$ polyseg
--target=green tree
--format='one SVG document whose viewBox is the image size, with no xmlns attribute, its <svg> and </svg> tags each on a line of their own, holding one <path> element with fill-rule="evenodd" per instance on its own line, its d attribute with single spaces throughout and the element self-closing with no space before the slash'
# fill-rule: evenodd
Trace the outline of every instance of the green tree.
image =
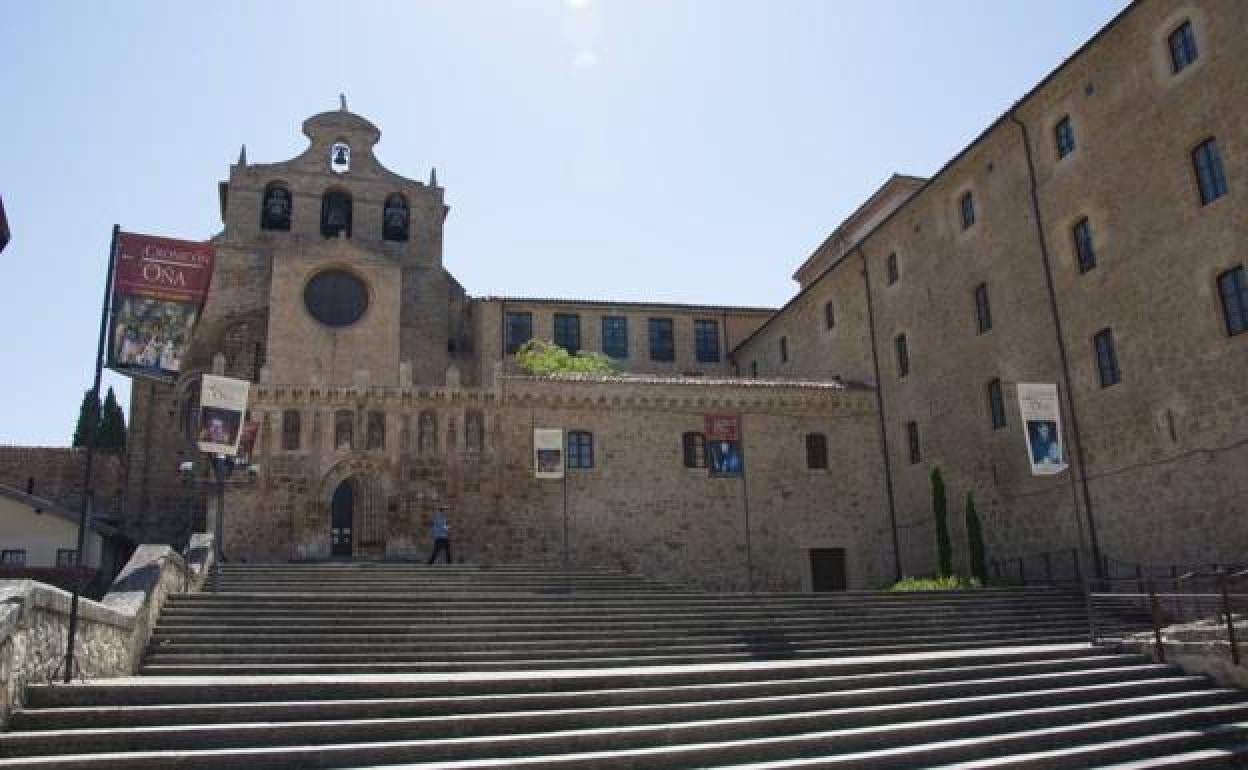
<svg viewBox="0 0 1248 770">
<path fill-rule="evenodd" d="M 936 539 L 939 575 L 943 577 L 949 577 L 953 574 L 952 559 L 952 547 L 948 529 L 946 492 L 942 476 L 939 468 L 933 468 L 931 475 L 932 497 L 933 512 L 935 517 Z"/>
<path fill-rule="evenodd" d="M 968 491 L 966 499 L 965 518 L 971 574 L 982 583 L 987 583 L 987 574 L 984 544 L 981 523 L 976 511 L 972 492 Z"/>
<path fill-rule="evenodd" d="M 579 351 L 574 355 L 550 341 L 535 338 L 528 341 L 517 350 L 515 357 L 517 363 L 525 373 L 537 376 L 577 374 L 595 374 L 604 375 L 616 373 L 616 367 L 609 357 L 602 353 Z"/>
<path fill-rule="evenodd" d="M 125 452 L 127 433 L 124 414 L 116 398 L 113 388 L 109 387 L 103 405 L 99 428 L 99 438 L 97 442 L 97 447 L 105 451 L 117 453 Z"/>
<path fill-rule="evenodd" d="M 80 412 L 73 436 L 72 447 L 86 447 L 89 437 L 89 429 L 92 424 L 98 425 L 98 416 L 100 412 L 100 405 L 98 399 L 94 398 L 92 390 L 88 389 L 85 393 L 80 408 Z"/>
</svg>

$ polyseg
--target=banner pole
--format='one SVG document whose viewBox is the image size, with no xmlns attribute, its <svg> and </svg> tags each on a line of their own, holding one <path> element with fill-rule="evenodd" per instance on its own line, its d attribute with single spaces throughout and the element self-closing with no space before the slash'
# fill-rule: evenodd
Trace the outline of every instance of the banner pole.
<svg viewBox="0 0 1248 770">
<path fill-rule="evenodd" d="M 92 494 L 91 489 L 93 462 L 98 436 L 98 424 L 102 416 L 102 408 L 88 420 L 85 464 L 75 558 L 75 564 L 79 572 L 78 580 L 71 581 L 73 586 L 64 665 L 63 682 L 68 684 L 72 681 L 74 665 L 74 648 L 78 622 L 80 593 L 85 561 L 84 554 L 87 522 Z M 116 223 L 112 233 L 102 306 L 101 317 L 94 368 L 91 409 L 95 411 L 100 402 L 99 395 L 108 325 L 112 286 L 120 228 Z"/>
<path fill-rule="evenodd" d="M 750 593 L 754 593 L 754 571 L 752 555 L 752 544 L 747 477 L 748 473 L 748 465 L 745 460 L 744 421 L 743 412 L 738 419 L 738 436 L 740 449 L 741 469 L 741 482 L 744 517 L 747 565 L 747 588 Z"/>
</svg>

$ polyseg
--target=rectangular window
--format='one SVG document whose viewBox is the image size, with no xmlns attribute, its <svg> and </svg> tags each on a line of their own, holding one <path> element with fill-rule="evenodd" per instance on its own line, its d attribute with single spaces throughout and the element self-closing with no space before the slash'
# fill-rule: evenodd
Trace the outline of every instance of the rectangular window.
<svg viewBox="0 0 1248 770">
<path fill-rule="evenodd" d="M 987 286 L 981 283 L 974 289 L 974 295 L 977 329 L 978 334 L 983 334 L 991 330 L 992 326 L 992 321 Z"/>
<path fill-rule="evenodd" d="M 758 364 L 756 360 L 752 360 L 750 366 L 750 372 L 752 378 L 758 378 L 759 374 Z"/>
<path fill-rule="evenodd" d="M 1078 265 L 1080 273 L 1085 273 L 1096 267 L 1096 257 L 1092 232 L 1087 217 L 1078 220 L 1073 229 L 1073 233 Z"/>
<path fill-rule="evenodd" d="M 589 469 L 593 467 L 593 433 L 585 431 L 569 431 L 567 439 L 567 468 L 572 469 Z"/>
<path fill-rule="evenodd" d="M 1241 266 L 1225 272 L 1218 276 L 1217 282 L 1228 335 L 1235 336 L 1248 330 L 1248 282 L 1245 278 L 1245 268 Z"/>
<path fill-rule="evenodd" d="M 532 314 L 528 312 L 507 312 L 505 323 L 505 353 L 514 354 L 521 346 L 532 338 Z"/>
<path fill-rule="evenodd" d="M 893 252 L 889 254 L 886 264 L 887 281 L 888 285 L 894 285 L 899 279 L 899 270 L 897 254 Z"/>
<path fill-rule="evenodd" d="M 1176 74 L 1198 59 L 1199 56 L 1193 31 L 1190 21 L 1183 21 L 1170 35 L 1168 40 L 1172 63 L 1172 72 Z"/>
<path fill-rule="evenodd" d="M 574 354 L 581 350 L 581 343 L 579 315 L 556 313 L 553 319 L 553 339 L 554 343 L 570 353 Z"/>
<path fill-rule="evenodd" d="M 59 568 L 69 568 L 77 566 L 77 553 L 76 549 L 58 549 L 56 555 L 56 566 Z"/>
<path fill-rule="evenodd" d="M 673 320 L 669 318 L 649 318 L 649 337 L 650 359 L 654 361 L 674 361 L 674 347 Z"/>
<path fill-rule="evenodd" d="M 17 567 L 24 567 L 26 563 L 26 551 L 23 549 L 6 549 L 0 551 L 0 566 Z"/>
<path fill-rule="evenodd" d="M 908 354 L 908 348 L 906 338 L 904 334 L 898 334 L 895 339 L 895 345 L 898 373 L 899 378 L 907 376 L 910 370 L 910 364 Z"/>
<path fill-rule="evenodd" d="M 806 458 L 807 468 L 811 470 L 827 470 L 828 464 L 826 436 L 821 433 L 806 434 Z"/>
<path fill-rule="evenodd" d="M 829 330 L 835 327 L 835 311 L 833 302 L 830 300 L 824 304 L 824 312 L 825 328 Z"/>
<path fill-rule="evenodd" d="M 1192 153 L 1192 157 L 1198 183 L 1200 197 L 1202 205 L 1206 205 L 1223 196 L 1227 193 L 1228 187 L 1219 151 L 1215 139 L 1210 138 L 1199 145 Z"/>
<path fill-rule="evenodd" d="M 1107 328 L 1097 333 L 1094 338 L 1100 382 L 1102 387 L 1108 387 L 1120 382 L 1120 372 L 1112 332 Z"/>
<path fill-rule="evenodd" d="M 916 421 L 911 421 L 906 423 L 909 454 L 909 460 L 910 464 L 917 464 L 921 462 L 921 452 L 918 425 Z"/>
<path fill-rule="evenodd" d="M 300 449 L 301 429 L 300 411 L 295 410 L 285 410 L 282 415 L 282 450 L 293 451 Z"/>
<path fill-rule="evenodd" d="M 1059 158 L 1064 158 L 1072 153 L 1075 148 L 1075 139 L 1072 124 L 1069 116 L 1065 116 L 1055 125 L 1055 140 Z"/>
<path fill-rule="evenodd" d="M 964 230 L 969 228 L 975 224 L 975 209 L 973 195 L 970 191 L 964 193 L 960 200 L 960 209 L 962 228 Z"/>
<path fill-rule="evenodd" d="M 613 359 L 624 359 L 628 357 L 628 331 L 627 318 L 622 316 L 604 316 L 601 320 L 602 352 Z"/>
<path fill-rule="evenodd" d="M 992 427 L 994 430 L 1006 427 L 1006 418 L 1002 387 L 1000 379 L 993 379 L 988 386 L 988 394 Z"/>
<path fill-rule="evenodd" d="M 706 468 L 706 450 L 704 434 L 697 432 L 687 432 L 682 435 L 682 451 L 684 468 Z"/>
<path fill-rule="evenodd" d="M 694 320 L 696 355 L 696 360 L 703 363 L 720 362 L 719 328 L 717 320 Z"/>
<path fill-rule="evenodd" d="M 779 340 L 780 358 L 782 363 L 786 363 L 788 360 L 788 353 L 787 336 L 782 336 Z"/>
</svg>

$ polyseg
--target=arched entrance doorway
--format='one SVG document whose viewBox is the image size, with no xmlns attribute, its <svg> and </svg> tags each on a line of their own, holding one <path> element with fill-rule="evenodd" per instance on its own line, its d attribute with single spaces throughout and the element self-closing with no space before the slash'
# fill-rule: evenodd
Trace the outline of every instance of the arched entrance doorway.
<svg viewBox="0 0 1248 770">
<path fill-rule="evenodd" d="M 331 505 L 331 557 L 351 557 L 353 553 L 354 521 L 354 488 L 351 479 L 345 479 L 339 483 L 333 494 Z"/>
</svg>

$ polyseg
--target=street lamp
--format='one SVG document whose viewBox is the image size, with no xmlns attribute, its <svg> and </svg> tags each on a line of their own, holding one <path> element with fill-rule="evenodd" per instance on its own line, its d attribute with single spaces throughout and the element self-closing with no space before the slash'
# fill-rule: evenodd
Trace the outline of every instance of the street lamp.
<svg viewBox="0 0 1248 770">
<path fill-rule="evenodd" d="M 225 507 L 225 491 L 227 484 L 238 486 L 248 486 L 255 483 L 260 471 L 260 465 L 247 463 L 245 458 L 216 454 L 208 456 L 213 478 L 198 478 L 195 472 L 195 462 L 186 460 L 179 465 L 179 473 L 186 485 L 215 486 L 217 503 L 214 531 L 214 561 L 218 568 L 214 570 L 212 589 L 215 594 L 218 586 L 219 565 L 224 564 L 223 541 L 224 530 L 223 526 Z M 245 466 L 246 476 L 239 478 L 232 478 L 236 469 Z"/>
</svg>

